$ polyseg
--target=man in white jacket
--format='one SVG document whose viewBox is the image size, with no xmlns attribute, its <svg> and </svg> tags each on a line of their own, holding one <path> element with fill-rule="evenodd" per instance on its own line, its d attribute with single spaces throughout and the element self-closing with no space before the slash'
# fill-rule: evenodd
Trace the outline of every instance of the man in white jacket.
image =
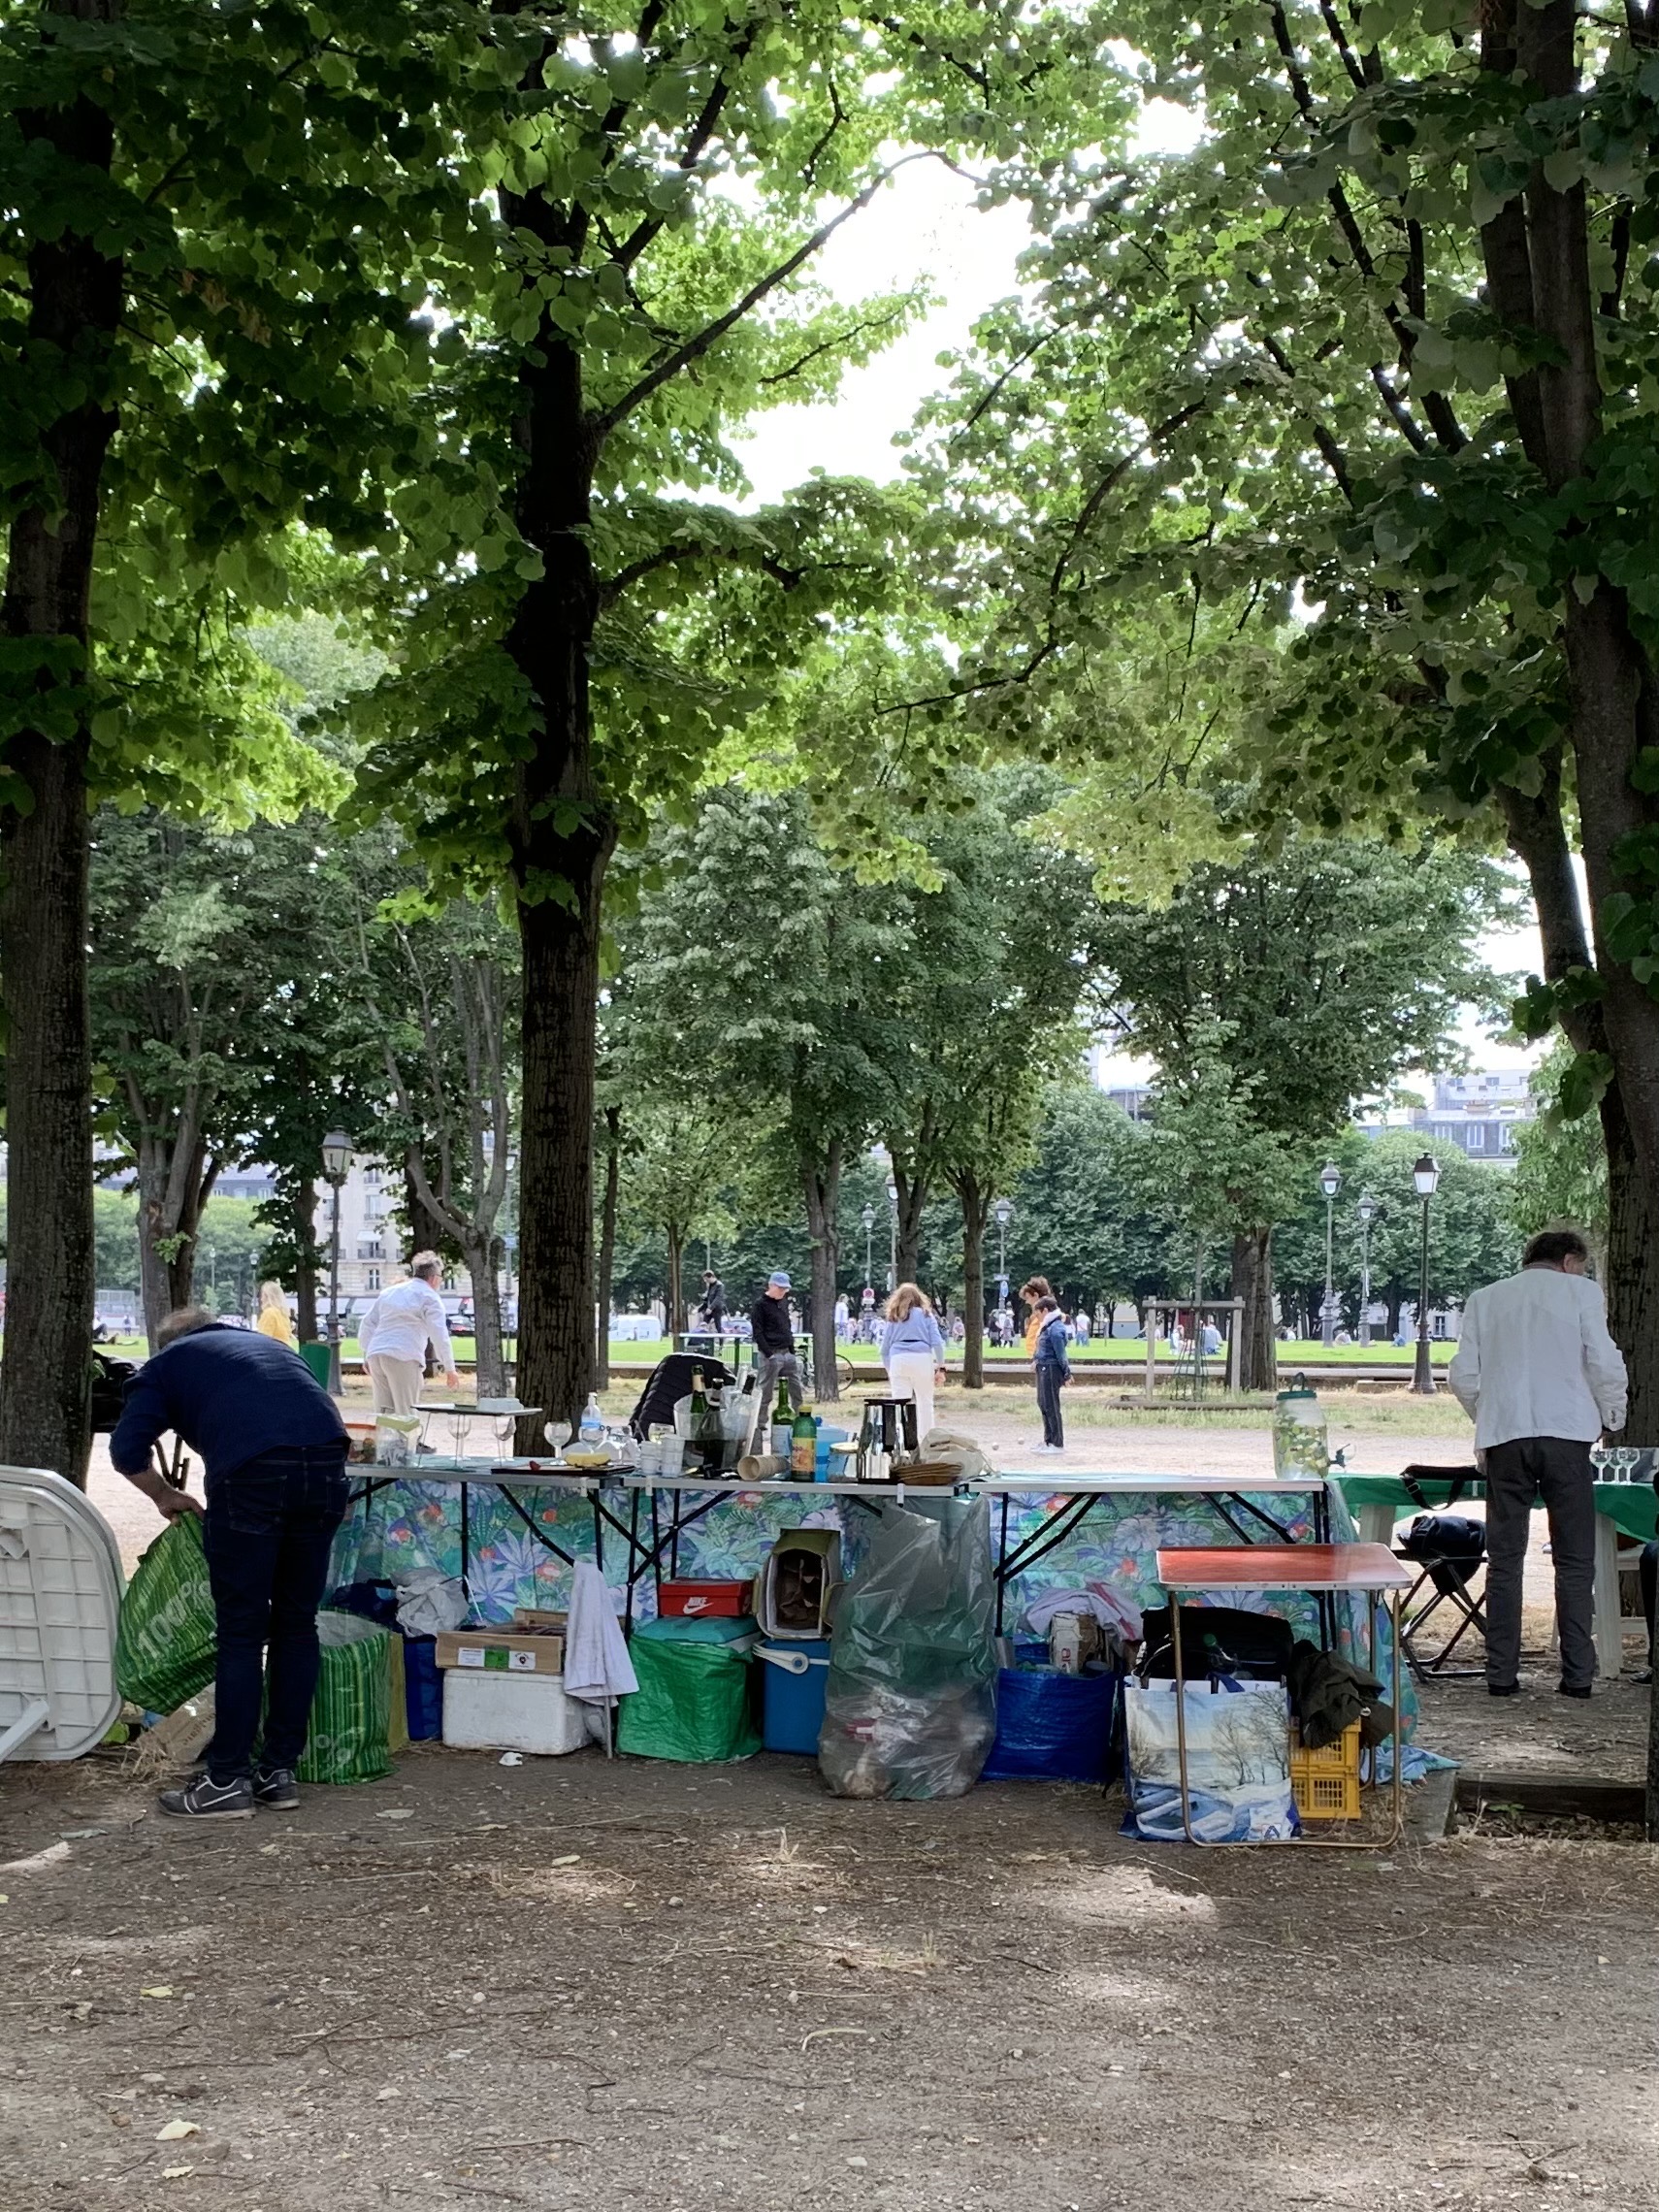
<svg viewBox="0 0 1659 2212">
<path fill-rule="evenodd" d="M 410 1261 L 410 1278 L 383 1292 L 370 1308 L 359 1330 L 359 1345 L 371 1376 L 375 1413 L 413 1413 L 423 1378 L 426 1350 L 429 1344 L 445 1370 L 445 1382 L 452 1391 L 460 1386 L 444 1309 L 435 1286 L 441 1277 L 440 1261 L 434 1252 L 417 1252 Z"/>
<path fill-rule="evenodd" d="M 1542 1496 L 1549 1525 L 1561 1659 L 1561 1694 L 1588 1699 L 1596 1664 L 1592 1637 L 1595 1515 L 1590 1448 L 1605 1431 L 1618 1432 L 1625 1424 L 1628 1384 L 1624 1359 L 1608 1333 L 1602 1292 L 1586 1276 L 1587 1247 L 1576 1231 L 1556 1230 L 1536 1235 L 1526 1247 L 1521 1273 L 1475 1292 L 1467 1303 L 1448 1378 L 1452 1391 L 1476 1422 L 1476 1452 L 1486 1480 L 1487 1572 L 1487 1685 L 1493 1696 L 1518 1692 L 1522 1577 L 1533 1505 Z"/>
</svg>

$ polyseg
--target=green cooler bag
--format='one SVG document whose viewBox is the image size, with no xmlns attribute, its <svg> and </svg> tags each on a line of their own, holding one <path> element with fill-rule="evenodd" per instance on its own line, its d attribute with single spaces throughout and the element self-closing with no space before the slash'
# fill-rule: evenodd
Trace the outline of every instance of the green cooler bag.
<svg viewBox="0 0 1659 2212">
<path fill-rule="evenodd" d="M 142 1556 L 121 1601 L 115 1659 L 116 1684 L 122 1697 L 146 1709 L 167 1716 L 211 1681 L 215 1672 L 216 1621 L 203 1542 L 203 1523 L 195 1513 L 184 1513 L 171 1519 Z"/>
<path fill-rule="evenodd" d="M 621 1700 L 616 1747 L 624 1753 L 689 1763 L 726 1762 L 749 1757 L 763 1747 L 752 1718 L 749 1651 L 757 1627 L 752 1619 L 672 1618 L 642 1624 L 631 1639 L 630 1653 L 640 1687 Z"/>
<path fill-rule="evenodd" d="M 317 1615 L 321 1667 L 304 1752 L 296 1773 L 300 1780 L 323 1785 L 378 1780 L 393 1772 L 389 1751 L 391 1659 L 389 1644 L 396 1641 L 387 1630 L 356 1615 L 324 1610 Z"/>
</svg>

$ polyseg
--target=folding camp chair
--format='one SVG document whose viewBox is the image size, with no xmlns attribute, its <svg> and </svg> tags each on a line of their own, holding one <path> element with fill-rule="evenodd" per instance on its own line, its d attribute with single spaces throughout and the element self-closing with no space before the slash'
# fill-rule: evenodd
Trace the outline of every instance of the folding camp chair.
<svg viewBox="0 0 1659 2212">
<path fill-rule="evenodd" d="M 1451 1663 L 1459 1645 L 1473 1628 L 1484 1642 L 1487 1632 L 1483 1586 L 1486 1546 L 1484 1523 L 1448 1512 L 1420 1512 L 1405 1538 L 1395 1546 L 1395 1558 L 1419 1570 L 1404 1601 L 1403 1651 L 1415 1679 L 1472 1677 L 1484 1673 L 1483 1665 L 1455 1667 Z M 1437 1647 L 1431 1652 L 1423 1646 L 1424 1631 L 1445 1608 L 1456 1622 Z M 1448 1504 L 1455 1499 L 1462 1484 L 1454 1480 Z M 1409 1494 L 1416 1490 L 1409 1472 L 1404 1479 Z M 1479 1574 L 1483 1584 L 1479 1593 L 1472 1584 Z M 1432 1592 L 1418 1610 L 1418 1599 Z"/>
</svg>

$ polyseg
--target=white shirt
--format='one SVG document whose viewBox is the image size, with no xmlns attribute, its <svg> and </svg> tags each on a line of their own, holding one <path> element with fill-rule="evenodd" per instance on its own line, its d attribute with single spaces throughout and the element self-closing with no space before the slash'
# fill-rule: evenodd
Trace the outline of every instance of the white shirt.
<svg viewBox="0 0 1659 2212">
<path fill-rule="evenodd" d="M 1628 1384 L 1624 1359 L 1608 1333 L 1602 1291 L 1590 1279 L 1540 1264 L 1473 1293 L 1463 1312 L 1458 1348 L 1448 1375 L 1452 1392 L 1475 1420 L 1478 1450 L 1520 1438 L 1544 1436 L 1594 1443 L 1603 1430 L 1619 1431 L 1625 1423 Z"/>
<path fill-rule="evenodd" d="M 359 1347 L 366 1359 L 372 1353 L 423 1364 L 428 1342 L 446 1373 L 454 1372 L 454 1360 L 443 1305 L 435 1288 L 421 1278 L 412 1278 L 383 1292 L 371 1306 L 359 1329 Z"/>
</svg>

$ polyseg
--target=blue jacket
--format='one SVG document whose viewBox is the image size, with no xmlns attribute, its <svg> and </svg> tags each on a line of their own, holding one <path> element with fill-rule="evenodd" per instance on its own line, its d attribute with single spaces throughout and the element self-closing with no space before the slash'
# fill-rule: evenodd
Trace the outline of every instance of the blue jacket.
<svg viewBox="0 0 1659 2212">
<path fill-rule="evenodd" d="M 111 1458 L 117 1472 L 136 1475 L 148 1464 L 152 1446 L 165 1431 L 174 1431 L 199 1455 L 209 1478 L 230 1473 L 262 1453 L 282 1448 L 344 1443 L 345 1432 L 340 1412 L 296 1352 L 276 1340 L 253 1331 L 217 1325 L 186 1334 L 146 1361 L 128 1386 L 123 1412 L 111 1439 Z"/>
<path fill-rule="evenodd" d="M 1048 1318 L 1039 1334 L 1035 1348 L 1035 1360 L 1038 1365 L 1048 1364 L 1058 1367 L 1063 1375 L 1069 1376 L 1070 1367 L 1064 1321 L 1057 1313 Z"/>
</svg>

